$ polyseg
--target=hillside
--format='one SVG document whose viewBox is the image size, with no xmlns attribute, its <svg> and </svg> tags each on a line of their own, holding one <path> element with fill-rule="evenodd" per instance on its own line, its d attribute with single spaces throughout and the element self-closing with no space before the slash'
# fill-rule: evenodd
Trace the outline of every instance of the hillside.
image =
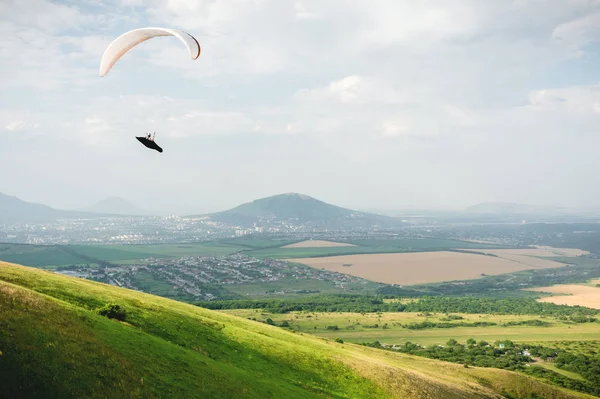
<svg viewBox="0 0 600 399">
<path fill-rule="evenodd" d="M 24 201 L 16 197 L 0 193 L 0 221 L 8 222 L 26 220 L 48 220 L 58 217 L 59 212 L 48 206 Z"/>
<path fill-rule="evenodd" d="M 539 397 L 560 399 L 589 397 L 547 385 L 535 379 L 509 371 L 462 366 L 344 343 L 291 332 L 281 328 L 137 292 L 21 266 L 0 263 L 0 372 L 3 382 L 0 386 L 0 397 L 58 397 L 62 398 L 99 397 L 265 398 L 526 398 Z M 108 303 L 116 303 L 126 310 L 124 322 L 102 316 L 95 311 Z"/>
<path fill-rule="evenodd" d="M 356 211 L 336 206 L 305 195 L 294 193 L 288 193 L 255 200 L 241 205 L 229 210 L 208 215 L 213 220 L 243 226 L 251 226 L 255 223 L 262 226 L 266 223 L 283 222 L 294 225 L 305 225 L 334 228 L 351 227 L 387 226 L 400 225 L 399 221 L 391 217 Z"/>
<path fill-rule="evenodd" d="M 122 198 L 116 197 L 111 197 L 103 200 L 83 210 L 89 212 L 106 214 L 125 215 L 143 215 L 147 214 L 147 212 L 139 208 L 130 202 Z"/>
</svg>

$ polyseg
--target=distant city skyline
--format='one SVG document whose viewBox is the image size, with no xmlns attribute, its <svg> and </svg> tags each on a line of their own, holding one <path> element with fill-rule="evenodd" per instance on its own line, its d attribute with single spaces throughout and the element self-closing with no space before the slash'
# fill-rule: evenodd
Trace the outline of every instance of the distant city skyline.
<svg viewBox="0 0 600 399">
<path fill-rule="evenodd" d="M 306 0 L 287 2 L 268 0 L 260 3 L 156 0 L 142 1 L 7 0 L 0 3 L 0 27 L 4 33 L 0 48 L 0 171 L 0 192 L 60 209 L 82 209 L 108 197 L 121 197 L 146 210 L 180 214 L 215 212 L 252 200 L 286 192 L 299 192 L 339 206 L 360 210 L 433 209 L 461 209 L 481 202 L 501 202 L 598 210 L 600 194 L 600 133 L 600 3 L 579 0 L 567 1 L 484 2 L 473 0 L 415 2 L 387 0 L 349 3 Z M 159 38 L 144 43 L 124 56 L 106 77 L 98 77 L 100 59 L 106 46 L 121 33 L 144 26 L 173 27 L 193 33 L 202 47 L 202 55 L 194 62 L 177 38 Z M 134 138 L 153 131 L 164 154 L 146 149 Z"/>
</svg>

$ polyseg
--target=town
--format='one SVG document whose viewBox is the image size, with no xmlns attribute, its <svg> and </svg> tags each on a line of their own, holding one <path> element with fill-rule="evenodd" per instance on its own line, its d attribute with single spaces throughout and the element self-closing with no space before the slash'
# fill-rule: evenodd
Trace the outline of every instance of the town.
<svg viewBox="0 0 600 399">
<path fill-rule="evenodd" d="M 216 257 L 208 257 L 188 256 L 175 259 L 153 258 L 145 259 L 135 264 L 119 264 L 112 267 L 89 265 L 75 265 L 62 267 L 57 270 L 58 273 L 79 277 L 150 293 L 160 292 L 164 296 L 190 301 L 209 300 L 230 296 L 236 297 L 236 285 L 264 283 L 262 294 L 307 293 L 318 293 L 318 290 L 296 289 L 287 290 L 268 288 L 270 283 L 299 283 L 306 282 L 308 287 L 320 281 L 340 290 L 352 290 L 353 286 L 370 284 L 365 280 L 352 276 L 283 261 L 267 259 L 259 259 L 238 254 Z"/>
</svg>

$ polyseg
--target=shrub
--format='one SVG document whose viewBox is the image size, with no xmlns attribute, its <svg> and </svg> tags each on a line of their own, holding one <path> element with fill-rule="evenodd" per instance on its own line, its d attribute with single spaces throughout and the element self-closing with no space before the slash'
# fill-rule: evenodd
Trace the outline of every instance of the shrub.
<svg viewBox="0 0 600 399">
<path fill-rule="evenodd" d="M 104 316 L 110 319 L 114 319 L 122 321 L 126 320 L 127 313 L 125 309 L 120 306 L 119 304 L 109 303 L 101 308 L 97 309 L 97 313 L 102 316 Z"/>
</svg>

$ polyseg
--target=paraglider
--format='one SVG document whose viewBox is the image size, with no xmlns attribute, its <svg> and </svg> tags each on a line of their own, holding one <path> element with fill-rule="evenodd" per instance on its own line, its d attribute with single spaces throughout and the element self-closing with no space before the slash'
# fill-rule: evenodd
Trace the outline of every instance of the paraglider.
<svg viewBox="0 0 600 399">
<path fill-rule="evenodd" d="M 145 41 L 156 37 L 165 36 L 173 36 L 179 39 L 184 44 L 193 60 L 196 60 L 200 56 L 201 48 L 198 40 L 188 33 L 180 30 L 174 29 L 155 27 L 148 27 L 146 28 L 134 29 L 123 34 L 110 43 L 103 54 L 100 65 L 99 75 L 102 77 L 106 76 L 120 58 L 137 45 Z M 135 138 L 148 148 L 153 149 L 161 153 L 163 152 L 162 148 L 155 143 L 154 138 L 149 135 Z"/>
<path fill-rule="evenodd" d="M 162 148 L 156 144 L 154 138 L 155 134 L 154 132 L 154 136 L 150 137 L 152 135 L 148 134 L 144 137 L 142 137 L 136 136 L 137 140 L 139 141 L 148 148 L 153 149 L 161 153 L 164 152 Z"/>
<path fill-rule="evenodd" d="M 193 61 L 200 56 L 201 50 L 199 42 L 191 35 L 186 32 L 180 30 L 164 28 L 148 27 L 146 28 L 134 29 L 123 34 L 110 43 L 106 49 L 102 57 L 99 72 L 101 77 L 106 76 L 118 60 L 126 53 L 139 44 L 145 41 L 156 37 L 165 36 L 173 36 L 178 38 L 187 48 Z"/>
</svg>

